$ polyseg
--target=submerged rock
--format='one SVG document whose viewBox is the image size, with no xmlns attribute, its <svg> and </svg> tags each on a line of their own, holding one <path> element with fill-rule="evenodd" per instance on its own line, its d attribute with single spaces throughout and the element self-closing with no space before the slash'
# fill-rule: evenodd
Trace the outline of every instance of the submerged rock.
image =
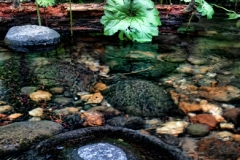
<svg viewBox="0 0 240 160">
<path fill-rule="evenodd" d="M 29 95 L 34 92 L 38 90 L 37 89 L 40 87 L 30 86 L 26 86 L 28 87 L 22 87 L 21 89 L 21 93 L 27 95 Z"/>
<path fill-rule="evenodd" d="M 197 146 L 196 150 L 202 154 L 200 155 L 206 157 L 209 159 L 223 160 L 230 159 L 237 159 L 240 157 L 240 153 L 239 151 L 240 147 L 239 146 L 239 142 L 229 141 L 224 141 L 220 139 L 216 138 L 206 138 L 197 142 Z"/>
<path fill-rule="evenodd" d="M 208 126 L 204 124 L 193 124 L 189 125 L 186 129 L 187 133 L 188 133 L 193 136 L 201 136 L 199 137 L 203 136 L 206 136 L 210 131 Z"/>
<path fill-rule="evenodd" d="M 210 100 L 223 102 L 227 102 L 235 100 L 239 100 L 240 98 L 240 89 L 236 87 L 232 86 L 214 87 L 203 86 L 199 88 L 199 93 L 200 97 L 203 97 Z"/>
<path fill-rule="evenodd" d="M 239 126 L 240 124 L 240 120 L 239 122 L 240 118 L 240 108 L 231 108 L 233 109 L 228 109 L 223 115 L 223 116 L 227 121 L 232 122 L 234 125 Z"/>
<path fill-rule="evenodd" d="M 41 117 L 43 114 L 43 108 L 37 107 L 39 108 L 32 109 L 34 110 L 29 111 L 29 115 L 33 116 L 34 117 Z"/>
<path fill-rule="evenodd" d="M 14 109 L 9 105 L 2 105 L 4 106 L 0 106 L 0 113 L 8 112 Z"/>
<path fill-rule="evenodd" d="M 51 100 L 51 98 L 52 94 L 46 91 L 39 90 L 37 91 L 32 93 L 28 96 L 32 99 L 31 100 L 38 102 L 42 101 L 46 101 Z"/>
<path fill-rule="evenodd" d="M 218 123 L 214 117 L 213 115 L 209 114 L 198 114 L 198 115 L 191 117 L 190 120 L 192 123 L 196 123 L 205 124 L 208 126 L 210 130 L 212 130 L 217 127 Z"/>
<path fill-rule="evenodd" d="M 85 111 L 87 112 L 82 112 L 80 116 L 81 118 L 82 120 L 83 118 L 83 126 L 100 126 L 105 124 L 105 120 L 103 114 L 98 112 L 92 111 Z"/>
<path fill-rule="evenodd" d="M 9 46 L 12 49 L 16 51 L 21 52 L 39 51 L 43 51 L 44 49 L 51 50 L 55 48 L 54 45 L 58 44 L 60 41 L 60 34 L 53 30 L 47 27 L 34 25 L 27 25 L 23 26 L 15 26 L 10 29 L 7 34 L 5 38 L 5 44 Z"/>
<path fill-rule="evenodd" d="M 38 83 L 42 85 L 51 87 L 56 86 L 66 86 L 66 88 L 63 92 L 69 92 L 67 95 L 71 97 L 73 93 L 75 94 L 78 92 L 83 91 L 87 91 L 91 83 L 92 84 L 96 79 L 96 74 L 89 69 L 85 66 L 81 64 L 77 63 L 71 63 L 61 60 L 50 61 L 52 62 L 50 63 L 44 64 L 38 63 L 38 59 L 34 59 L 31 67 L 35 76 L 36 75 L 39 81 Z M 71 93 L 67 88 L 67 87 L 71 87 Z"/>
<path fill-rule="evenodd" d="M 71 98 L 63 97 L 55 97 L 57 98 L 53 98 L 53 102 L 54 102 L 61 105 L 66 106 L 64 105 L 69 105 L 72 101 L 72 99 Z"/>
<path fill-rule="evenodd" d="M 162 127 L 159 127 L 156 129 L 156 133 L 159 134 L 171 134 L 175 136 L 179 136 L 178 135 L 183 133 L 185 129 L 188 125 L 188 122 L 184 121 L 171 121 L 167 122 L 163 124 L 162 123 Z"/>
<path fill-rule="evenodd" d="M 127 114 L 138 116 L 159 116 L 166 115 L 167 112 L 171 109 L 172 105 L 169 94 L 168 94 L 164 92 L 164 88 L 158 86 L 151 82 L 143 80 L 123 80 L 125 81 L 120 81 L 116 84 L 111 87 L 110 88 L 103 91 L 103 94 L 106 100 L 115 108 L 126 113 Z"/>
<path fill-rule="evenodd" d="M 125 117 L 127 118 L 119 116 L 117 117 L 115 117 L 108 120 L 107 123 L 108 124 L 112 126 L 123 127 L 133 129 L 140 129 L 144 127 L 144 123 L 145 124 L 143 119 L 139 117 Z"/>
<path fill-rule="evenodd" d="M 50 121 L 40 121 L 38 122 L 21 122 L 15 123 L 0 127 L 0 158 L 3 156 L 8 155 L 26 150 L 27 149 L 34 143 L 40 140 L 51 137 L 52 136 L 61 132 L 63 128 L 60 124 Z"/>
</svg>

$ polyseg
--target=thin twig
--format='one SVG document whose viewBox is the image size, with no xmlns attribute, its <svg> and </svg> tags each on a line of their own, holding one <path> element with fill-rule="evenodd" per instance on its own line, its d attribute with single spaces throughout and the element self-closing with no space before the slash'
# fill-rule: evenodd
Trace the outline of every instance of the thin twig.
<svg viewBox="0 0 240 160">
<path fill-rule="evenodd" d="M 186 27 L 186 31 L 187 31 L 191 22 L 193 16 L 195 12 L 192 12 L 191 17 L 189 19 L 188 23 Z"/>
<path fill-rule="evenodd" d="M 140 70 L 134 71 L 127 73 L 123 73 L 119 75 L 125 75 L 134 74 L 145 71 L 152 69 L 154 66 L 150 66 L 150 67 Z M 115 74 L 114 76 L 108 77 L 108 79 L 111 79 L 117 76 Z"/>
</svg>

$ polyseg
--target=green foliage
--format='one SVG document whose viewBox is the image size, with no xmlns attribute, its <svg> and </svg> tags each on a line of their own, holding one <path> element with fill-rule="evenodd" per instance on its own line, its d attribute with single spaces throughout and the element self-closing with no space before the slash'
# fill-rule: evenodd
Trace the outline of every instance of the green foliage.
<svg viewBox="0 0 240 160">
<path fill-rule="evenodd" d="M 102 17 L 100 22 L 104 25 L 104 35 L 112 35 L 119 31 L 119 37 L 122 41 L 127 39 L 138 42 L 149 42 L 152 40 L 152 36 L 157 36 L 158 34 L 158 26 L 162 24 L 161 23 L 159 17 L 159 13 L 154 7 L 154 3 L 150 0 L 107 0 L 106 3 L 104 13 L 105 15 Z"/>
<path fill-rule="evenodd" d="M 36 1 L 40 6 L 45 7 L 51 6 L 55 4 L 55 1 L 53 0 L 36 0 Z"/>
<path fill-rule="evenodd" d="M 228 19 L 235 19 L 240 18 L 240 14 L 238 14 L 234 12 L 235 13 L 227 13 L 228 17 L 229 15 Z"/>
<path fill-rule="evenodd" d="M 235 11 L 227 9 L 221 6 L 219 6 L 215 4 L 212 5 L 219 8 L 220 8 L 226 11 L 227 13 L 228 11 L 227 15 L 230 16 L 228 18 L 229 20 L 236 19 L 240 18 L 240 14 L 235 12 Z M 237 27 L 238 27 L 238 26 L 236 23 Z"/>
<path fill-rule="evenodd" d="M 198 6 L 197 9 L 198 12 L 201 12 L 202 16 L 207 16 L 207 19 L 211 19 L 214 13 L 214 11 L 213 7 L 204 0 L 196 0 L 195 2 L 197 5 Z"/>
<path fill-rule="evenodd" d="M 236 25 L 239 29 L 240 28 L 240 21 L 236 23 Z"/>
<path fill-rule="evenodd" d="M 234 3 L 237 2 L 235 1 L 240 2 L 240 0 L 229 0 L 229 1 Z"/>
<path fill-rule="evenodd" d="M 197 11 L 201 13 L 202 16 L 207 16 L 207 19 L 211 19 L 214 13 L 214 11 L 213 7 L 204 0 L 195 0 L 195 4 L 197 5 Z M 189 2 L 192 0 L 180 0 L 185 2 Z"/>
</svg>

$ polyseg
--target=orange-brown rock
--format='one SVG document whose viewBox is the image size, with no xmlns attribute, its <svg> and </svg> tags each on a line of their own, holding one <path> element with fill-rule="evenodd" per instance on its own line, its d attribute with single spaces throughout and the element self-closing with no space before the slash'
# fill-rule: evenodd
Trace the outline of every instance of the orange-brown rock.
<svg viewBox="0 0 240 160">
<path fill-rule="evenodd" d="M 236 141 L 238 141 L 239 143 L 240 139 L 240 134 L 232 134 L 231 136 L 231 140 Z"/>
<path fill-rule="evenodd" d="M 240 121 L 240 108 L 231 108 L 233 109 L 228 109 L 228 110 L 224 112 L 223 116 L 227 121 L 232 122 L 235 126 L 239 126 L 240 124 L 239 119 Z"/>
<path fill-rule="evenodd" d="M 210 130 L 213 130 L 215 127 L 216 129 L 216 127 L 218 123 L 214 117 L 210 114 L 199 114 L 195 116 L 190 118 L 190 121 L 193 123 L 199 123 L 208 125 Z"/>
<path fill-rule="evenodd" d="M 179 102 L 184 101 L 188 101 L 189 100 L 188 96 L 184 94 L 180 94 L 175 92 L 172 90 L 169 91 L 169 92 L 171 96 L 171 97 L 175 104 L 179 104 Z"/>
<path fill-rule="evenodd" d="M 87 101 L 86 104 L 97 103 L 101 103 L 103 99 L 103 97 L 101 93 L 93 93 L 95 94 L 90 94 L 81 96 L 81 100 L 86 101 Z"/>
<path fill-rule="evenodd" d="M 16 113 L 9 115 L 8 118 L 11 122 L 12 121 L 22 116 L 22 114 L 20 113 Z"/>
<path fill-rule="evenodd" d="M 107 88 L 106 84 L 102 83 L 103 82 L 99 82 L 90 87 L 90 92 L 95 93 L 101 92 L 102 91 L 106 89 Z"/>
<path fill-rule="evenodd" d="M 81 118 L 82 120 L 83 118 L 84 123 L 83 121 L 83 126 L 101 126 L 105 124 L 105 120 L 103 114 L 99 113 L 100 112 L 90 111 L 85 111 L 87 112 L 82 112 L 80 116 Z"/>
<path fill-rule="evenodd" d="M 186 84 L 184 85 L 188 87 L 186 88 L 190 91 L 197 91 L 198 89 L 198 87 L 194 85 Z"/>
<path fill-rule="evenodd" d="M 228 86 L 216 87 L 203 86 L 199 88 L 199 96 L 211 100 L 217 101 L 228 102 L 235 99 L 240 99 L 240 89 L 239 89 L 236 87 L 232 86 Z"/>
<path fill-rule="evenodd" d="M 7 117 L 7 115 L 3 114 L 0 113 L 0 120 L 8 118 Z"/>
<path fill-rule="evenodd" d="M 39 90 L 35 92 L 34 92 L 29 95 L 31 99 L 32 100 L 37 102 L 42 101 L 46 101 L 51 100 L 51 98 L 52 94 L 46 91 Z"/>
<path fill-rule="evenodd" d="M 191 112 L 195 112 L 202 111 L 202 106 L 199 104 L 195 103 L 181 102 L 179 104 L 179 108 L 186 114 L 190 113 Z"/>
</svg>

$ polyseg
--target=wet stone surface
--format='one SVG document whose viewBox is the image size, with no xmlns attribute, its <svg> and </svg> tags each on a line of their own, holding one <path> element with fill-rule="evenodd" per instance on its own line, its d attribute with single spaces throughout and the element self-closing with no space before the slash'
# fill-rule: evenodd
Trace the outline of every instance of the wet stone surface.
<svg viewBox="0 0 240 160">
<path fill-rule="evenodd" d="M 10 29 L 7 34 L 5 38 L 5 44 L 6 44 L 12 49 L 15 51 L 22 52 L 27 52 L 31 51 L 31 47 L 33 47 L 32 50 L 37 50 L 37 48 L 38 48 L 39 51 L 44 48 L 49 50 L 54 49 L 54 46 L 50 46 L 47 48 L 46 48 L 43 46 L 50 45 L 55 45 L 59 43 L 60 41 L 60 34 L 53 30 L 47 27 L 34 25 L 26 25 L 24 26 L 15 26 Z M 42 46 L 40 47 L 36 47 L 37 46 Z"/>
</svg>

